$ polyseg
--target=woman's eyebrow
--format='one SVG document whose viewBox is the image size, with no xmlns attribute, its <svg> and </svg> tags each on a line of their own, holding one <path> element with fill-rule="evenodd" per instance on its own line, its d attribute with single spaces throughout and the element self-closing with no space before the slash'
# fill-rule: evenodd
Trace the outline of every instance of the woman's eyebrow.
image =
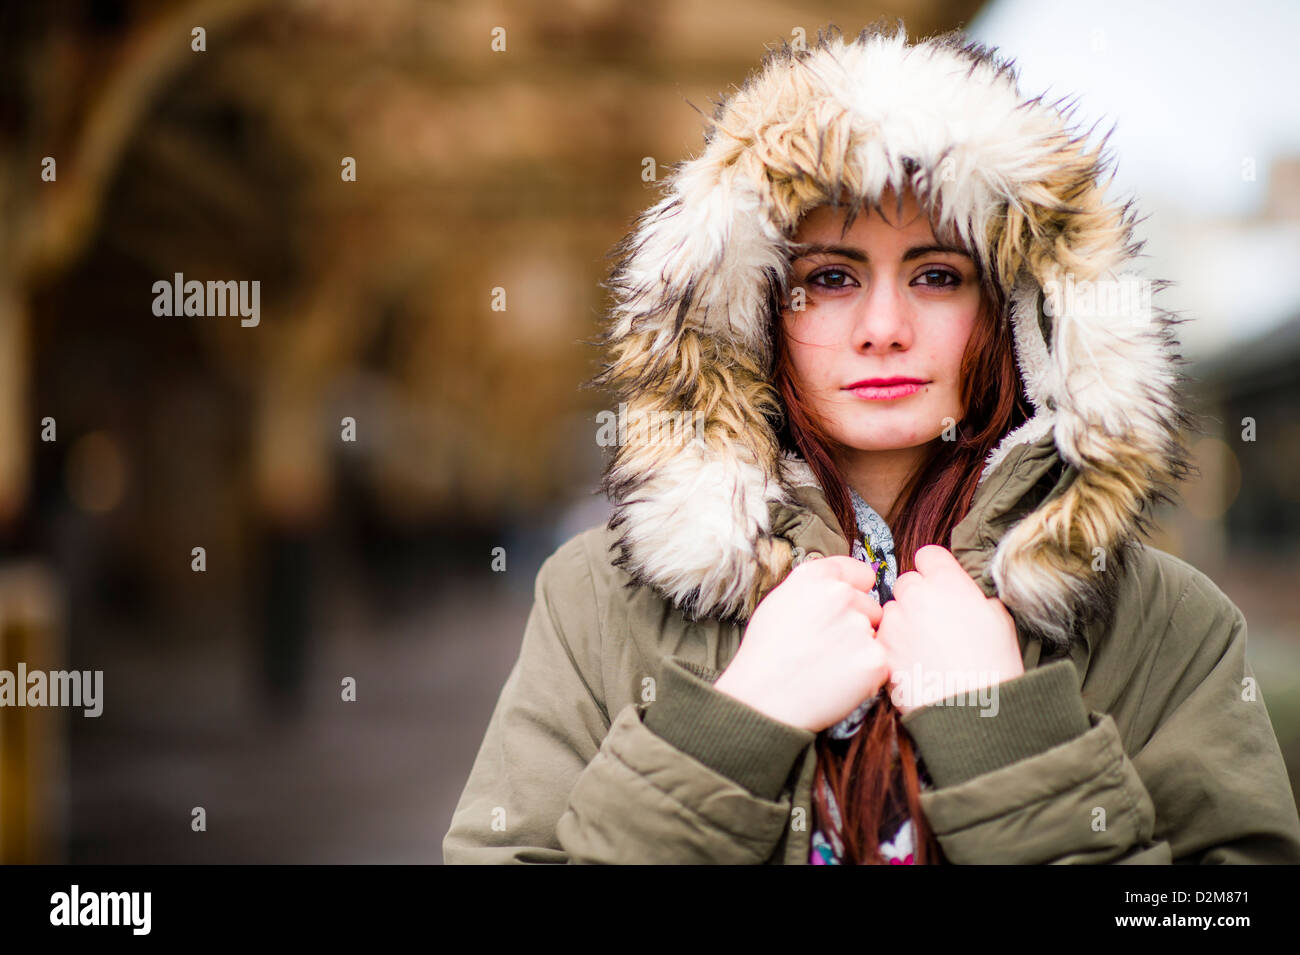
<svg viewBox="0 0 1300 955">
<path fill-rule="evenodd" d="M 838 255 L 856 261 L 864 263 L 868 262 L 868 255 L 859 248 L 851 246 L 812 243 L 805 246 L 804 251 L 794 257 L 791 261 L 819 254 Z M 906 262 L 929 254 L 942 253 L 961 255 L 970 258 L 969 252 L 958 247 L 936 244 L 911 247 L 902 255 L 902 261 Z"/>
<path fill-rule="evenodd" d="M 955 254 L 971 258 L 967 251 L 958 247 L 936 244 L 929 245 L 913 247 L 907 250 L 901 258 L 904 262 L 927 255 L 937 253 Z"/>
<path fill-rule="evenodd" d="M 802 252 L 794 257 L 791 261 L 819 254 L 826 254 L 837 255 L 864 263 L 868 261 L 867 254 L 857 247 L 838 245 L 829 245 L 817 243 L 809 243 L 800 245 L 805 246 Z"/>
</svg>

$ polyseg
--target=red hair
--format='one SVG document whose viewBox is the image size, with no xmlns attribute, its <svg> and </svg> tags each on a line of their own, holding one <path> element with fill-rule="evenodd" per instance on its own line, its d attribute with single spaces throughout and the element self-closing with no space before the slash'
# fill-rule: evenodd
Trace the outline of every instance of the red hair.
<svg viewBox="0 0 1300 955">
<path fill-rule="evenodd" d="M 882 515 L 893 532 L 899 574 L 912 570 L 915 551 L 929 543 L 949 547 L 952 530 L 968 512 L 984 463 L 1000 439 L 1030 416 L 1015 358 L 1004 298 L 999 288 L 985 279 L 981 270 L 981 306 L 961 363 L 961 396 L 966 413 L 957 424 L 956 441 L 934 441 L 929 455 L 904 486 L 890 515 Z M 920 787 L 913 746 L 886 688 L 845 751 L 822 731 L 816 739 L 815 815 L 823 829 L 830 829 L 830 816 L 820 789 L 824 780 L 841 811 L 844 827 L 838 831 L 848 864 L 880 864 L 879 832 L 909 814 L 915 828 L 917 865 L 944 862 L 939 844 L 926 823 L 920 805 Z M 836 444 L 802 397 L 786 345 L 783 323 L 778 316 L 774 338 L 774 378 L 785 412 L 780 441 L 787 450 L 797 450 L 811 467 L 846 538 L 856 538 L 856 520 L 847 484 L 829 452 Z M 896 742 L 902 767 L 896 765 L 892 754 Z"/>
</svg>

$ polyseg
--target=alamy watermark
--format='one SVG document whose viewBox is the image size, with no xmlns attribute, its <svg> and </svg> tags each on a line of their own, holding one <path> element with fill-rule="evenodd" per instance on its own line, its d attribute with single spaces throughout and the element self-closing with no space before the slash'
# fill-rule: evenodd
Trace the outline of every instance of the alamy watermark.
<svg viewBox="0 0 1300 955">
<path fill-rule="evenodd" d="M 1134 327 L 1151 324 L 1153 283 L 1138 276 L 1127 275 L 1114 279 L 1076 280 L 1072 273 L 1067 273 L 1064 282 L 1053 279 L 1044 284 L 1044 311 L 1050 318 L 1066 312 L 1075 317 L 1084 318 L 1102 317 L 1127 319 Z"/>
<path fill-rule="evenodd" d="M 891 701 L 899 707 L 939 706 L 967 706 L 980 707 L 980 717 L 995 717 L 999 710 L 999 696 L 998 687 L 1003 678 L 995 671 L 967 671 L 923 668 L 920 663 L 915 663 L 910 670 L 895 670 L 892 677 L 893 686 L 890 692 Z"/>
<path fill-rule="evenodd" d="M 705 433 L 705 417 L 689 410 L 684 411 L 640 410 L 629 414 L 627 402 L 621 402 L 617 412 L 602 410 L 596 414 L 597 427 L 596 440 L 599 447 L 623 446 L 631 436 L 639 443 L 659 443 L 677 446 L 703 441 Z"/>
<path fill-rule="evenodd" d="M 0 670 L 0 706 L 31 707 L 83 707 L 85 717 L 99 717 L 103 709 L 103 670 L 67 671 L 54 671 L 28 670 L 25 662 L 18 662 L 16 671 Z"/>
<path fill-rule="evenodd" d="M 134 935 L 148 935 L 151 930 L 151 891 L 83 891 L 78 884 L 72 884 L 68 892 L 55 892 L 50 896 L 51 909 L 49 919 L 52 926 L 130 926 Z"/>
<path fill-rule="evenodd" d="M 260 322 L 260 280 L 222 281 L 201 282 L 196 280 L 185 281 L 183 273 L 177 272 L 171 282 L 160 280 L 153 283 L 153 314 L 160 317 L 183 316 L 241 316 L 241 327 L 256 327 Z"/>
</svg>

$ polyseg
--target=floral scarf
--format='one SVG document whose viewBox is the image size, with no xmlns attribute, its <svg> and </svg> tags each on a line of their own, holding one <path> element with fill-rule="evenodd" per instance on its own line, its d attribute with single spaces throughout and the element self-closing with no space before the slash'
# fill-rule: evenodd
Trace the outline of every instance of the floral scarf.
<svg viewBox="0 0 1300 955">
<path fill-rule="evenodd" d="M 881 516 L 850 487 L 859 536 L 852 543 L 852 556 L 872 566 L 876 573 L 876 583 L 871 592 L 881 605 L 893 598 L 892 588 L 897 578 L 897 564 L 891 530 Z M 811 840 L 810 864 L 842 864 L 845 850 L 838 834 L 843 827 L 841 815 L 833 795 L 823 782 L 821 786 L 830 813 L 829 826 L 824 831 L 821 825 L 814 828 Z M 907 818 L 882 832 L 881 855 L 889 864 L 914 864 L 914 830 L 911 818 Z M 865 700 L 844 719 L 826 731 L 833 741 L 848 741 L 860 731 L 868 714 L 886 690 L 882 687 L 876 694 Z M 932 787 L 922 771 L 920 780 L 923 790 Z M 894 753 L 896 760 L 900 754 L 895 741 Z"/>
</svg>

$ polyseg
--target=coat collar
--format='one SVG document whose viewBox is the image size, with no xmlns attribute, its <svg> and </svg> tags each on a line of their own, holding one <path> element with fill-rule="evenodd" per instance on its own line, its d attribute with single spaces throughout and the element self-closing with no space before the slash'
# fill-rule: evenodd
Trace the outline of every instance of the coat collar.
<svg viewBox="0 0 1300 955">
<path fill-rule="evenodd" d="M 1007 454 L 980 484 L 967 513 L 952 532 L 950 551 L 987 597 L 999 596 L 991 565 L 1004 535 L 1029 511 L 1063 494 L 1077 477 L 1077 470 L 1063 463 L 1050 434 L 1033 443 L 1020 444 Z M 851 546 L 839 529 L 824 492 L 808 471 L 792 489 L 790 500 L 770 502 L 772 534 L 789 542 L 792 553 L 792 566 L 815 556 L 848 556 Z M 1027 670 L 1036 665 L 1043 654 L 1043 634 L 1017 622 L 1023 660 Z M 1093 647 L 1089 628 L 1081 626 L 1075 636 L 1076 642 L 1068 648 L 1072 654 L 1081 648 L 1085 662 Z M 760 601 L 779 582 L 766 583 L 757 596 Z M 1068 649 L 1049 640 L 1049 653 Z"/>
</svg>

